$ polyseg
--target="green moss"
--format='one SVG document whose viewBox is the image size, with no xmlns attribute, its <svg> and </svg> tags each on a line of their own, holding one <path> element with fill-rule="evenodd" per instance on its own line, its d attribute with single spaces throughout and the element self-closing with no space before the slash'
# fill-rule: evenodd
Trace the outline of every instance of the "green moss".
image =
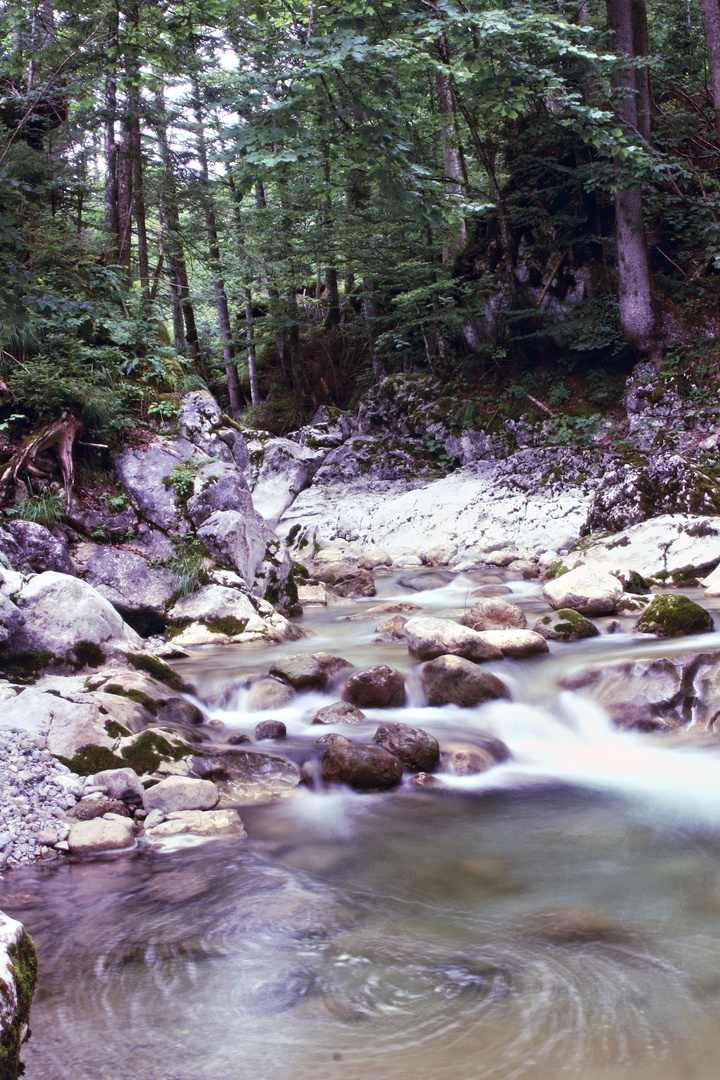
<svg viewBox="0 0 720 1080">
<path fill-rule="evenodd" d="M 128 736 L 131 734 L 129 730 L 116 721 L 105 721 L 105 729 L 111 738 L 115 739 Z"/>
<path fill-rule="evenodd" d="M 55 662 L 62 662 L 51 651 L 28 650 L 3 660 L 3 672 L 11 681 L 20 682 L 34 681 L 40 671 Z"/>
<path fill-rule="evenodd" d="M 163 760 L 168 761 L 178 761 L 192 753 L 191 749 L 181 744 L 172 744 L 163 736 L 156 732 L 148 731 L 141 734 L 137 740 L 130 746 L 124 748 L 121 753 L 124 760 L 123 764 L 132 766 L 139 776 L 155 772 Z"/>
<path fill-rule="evenodd" d="M 662 596 L 656 596 L 641 615 L 634 628 L 637 632 L 654 634 L 660 637 L 675 637 L 712 631 L 714 626 L 712 618 L 704 609 L 682 594 L 669 594 Z"/>
<path fill-rule="evenodd" d="M 291 567 L 292 572 L 296 578 L 305 579 L 309 578 L 309 571 L 305 566 L 297 561 L 292 560 Z"/>
<path fill-rule="evenodd" d="M 583 615 L 575 610 L 567 608 L 556 611 L 556 621 L 553 628 L 557 633 L 578 639 L 583 639 L 597 636 L 598 631 L 594 624 Z"/>
<path fill-rule="evenodd" d="M 207 627 L 213 632 L 222 634 L 229 637 L 244 633 L 248 620 L 241 620 L 231 615 L 223 617 L 219 617 L 207 620 L 202 620 Z"/>
<path fill-rule="evenodd" d="M 153 678 L 174 688 L 179 683 L 179 677 L 171 667 L 156 657 L 143 653 L 127 653 L 126 658 L 128 663 L 136 670 L 148 674 Z"/>
<path fill-rule="evenodd" d="M 0 1080 L 17 1080 L 24 1071 L 19 1058 L 22 1042 L 30 1037 L 29 1027 L 25 1036 L 24 1030 L 29 1021 L 30 1009 L 37 980 L 38 969 L 36 949 L 34 943 L 28 934 L 23 930 L 17 943 L 9 947 L 8 956 L 16 987 L 17 1003 L 12 1022 L 0 1041 Z M 7 994 L 6 985 L 0 981 L 0 994 Z"/>
<path fill-rule="evenodd" d="M 104 686 L 104 692 L 116 696 L 124 697 L 138 704 L 154 715 L 157 715 L 158 705 L 165 702 L 156 702 L 145 693 L 137 688 L 132 688 L 128 689 L 118 684 L 112 683 Z"/>
<path fill-rule="evenodd" d="M 546 580 L 553 580 L 562 576 L 570 572 L 568 567 L 564 566 L 564 564 L 559 561 L 551 565 L 546 575 Z"/>
<path fill-rule="evenodd" d="M 693 586 L 697 584 L 698 580 L 710 574 L 719 564 L 720 560 L 715 560 L 697 566 L 687 565 L 672 571 L 668 576 L 672 581 L 674 585 L 683 586 Z"/>
<path fill-rule="evenodd" d="M 106 657 L 101 647 L 95 643 L 87 640 L 81 640 L 74 646 L 73 651 L 75 658 L 74 667 L 79 670 L 85 667 L 100 667 L 105 661 Z"/>
<path fill-rule="evenodd" d="M 646 594 L 649 590 L 652 583 L 646 578 L 641 575 L 636 571 L 632 569 L 625 585 L 625 592 L 637 594 Z"/>
<path fill-rule="evenodd" d="M 72 758 L 68 758 L 61 755 L 56 755 L 57 759 L 74 773 L 80 776 L 88 776 L 102 771 L 126 767 L 126 761 L 112 753 L 108 748 L 89 744 L 80 748 Z"/>
</svg>

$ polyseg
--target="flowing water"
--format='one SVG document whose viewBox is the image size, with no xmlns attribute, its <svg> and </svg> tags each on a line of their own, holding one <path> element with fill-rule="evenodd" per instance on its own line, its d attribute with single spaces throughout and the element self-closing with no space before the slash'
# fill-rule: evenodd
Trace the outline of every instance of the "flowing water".
<svg viewBox="0 0 720 1080">
<path fill-rule="evenodd" d="M 375 622 L 342 622 L 348 608 L 330 608 L 304 617 L 315 636 L 290 648 L 332 652 L 360 665 L 384 662 L 409 671 L 410 703 L 404 710 L 368 711 L 369 723 L 348 733 L 369 740 L 379 719 L 399 719 L 431 731 L 443 740 L 470 740 L 480 731 L 496 733 L 512 748 L 513 760 L 478 777 L 449 778 L 436 789 L 404 788 L 380 795 L 308 791 L 274 805 L 242 808 L 249 839 L 149 851 L 14 873 L 0 883 L 0 907 L 22 919 L 38 944 L 41 972 L 26 1060 L 26 1080 L 441 1080 L 559 1080 L 716 1080 L 720 1034 L 720 751 L 667 742 L 662 736 L 617 732 L 597 707 L 558 688 L 559 680 L 586 662 L 665 653 L 678 645 L 636 642 L 623 633 L 552 649 L 549 657 L 490 665 L 512 688 L 513 699 L 472 710 L 424 708 L 404 646 L 373 643 Z M 291 649 L 216 649 L 184 664 L 206 698 L 246 673 L 266 671 L 271 657 Z M 378 597 L 412 599 L 435 615 L 456 611 L 483 578 L 457 578 L 442 588 L 412 594 L 388 574 Z M 269 714 L 288 725 L 287 752 L 301 762 L 319 732 L 307 719 L 330 698 L 315 692 Z M 230 728 L 250 732 L 266 714 L 245 712 L 243 692 L 233 692 L 212 713 Z M 511 583 L 531 622 L 542 605 L 536 584 Z M 702 646 L 720 648 L 720 635 L 707 635 Z"/>
</svg>

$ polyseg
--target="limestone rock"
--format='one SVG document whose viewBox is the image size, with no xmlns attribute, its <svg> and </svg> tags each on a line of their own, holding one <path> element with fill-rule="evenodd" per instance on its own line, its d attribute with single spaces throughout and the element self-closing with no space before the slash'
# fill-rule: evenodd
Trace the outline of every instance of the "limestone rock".
<svg viewBox="0 0 720 1080">
<path fill-rule="evenodd" d="M 156 437 L 145 447 L 126 450 L 115 462 L 117 473 L 131 500 L 140 515 L 164 530 L 177 534 L 185 534 L 189 527 L 177 505 L 175 488 L 164 480 L 174 474 L 176 466 L 182 467 L 187 461 L 204 462 L 208 456 L 185 439 L 171 440 Z"/>
<path fill-rule="evenodd" d="M 312 717 L 311 724 L 340 724 L 355 725 L 364 723 L 366 719 L 365 714 L 350 702 L 339 701 L 323 707 Z"/>
<path fill-rule="evenodd" d="M 205 810 L 195 810 L 172 812 L 163 822 L 146 829 L 145 835 L 148 839 L 155 840 L 166 839 L 181 835 L 188 835 L 207 838 L 230 836 L 240 838 L 247 836 L 242 820 L 234 809 Z"/>
<path fill-rule="evenodd" d="M 534 631 L 523 629 L 508 629 L 506 630 L 489 630 L 481 632 L 481 636 L 491 645 L 499 648 L 505 657 L 522 658 L 548 652 L 548 646 L 544 637 Z"/>
<path fill-rule="evenodd" d="M 270 674 L 282 679 L 297 690 L 316 689 L 324 689 L 343 673 L 351 669 L 353 665 L 342 658 L 325 653 L 302 654 L 276 659 L 270 669 Z"/>
<path fill-rule="evenodd" d="M 547 583 L 543 589 L 543 595 L 554 610 L 569 608 L 587 615 L 610 614 L 623 593 L 623 586 L 617 579 L 605 571 L 588 566 L 581 566 Z"/>
<path fill-rule="evenodd" d="M 199 390 L 184 394 L 178 418 L 178 427 L 181 435 L 210 457 L 217 457 L 223 462 L 233 462 L 241 471 L 245 471 L 249 464 L 249 454 L 246 442 L 242 434 L 224 419 L 218 404 L 209 391 Z"/>
<path fill-rule="evenodd" d="M 471 609 L 462 616 L 460 624 L 471 628 L 477 631 L 489 631 L 511 629 L 525 629 L 527 622 L 524 612 L 517 606 L 498 597 L 477 599 Z"/>
<path fill-rule="evenodd" d="M 372 740 L 399 759 L 407 769 L 413 772 L 433 772 L 439 762 L 440 748 L 436 738 L 421 729 L 403 723 L 386 723 L 379 726 Z"/>
<path fill-rule="evenodd" d="M 405 613 L 410 613 L 422 610 L 420 606 L 415 604 L 404 601 L 390 601 L 385 603 L 376 604 L 366 607 L 362 611 L 343 617 L 341 621 L 354 622 L 371 620 L 383 615 Z"/>
<path fill-rule="evenodd" d="M 469 660 L 494 660 L 503 658 L 501 650 L 484 639 L 480 633 L 446 619 L 419 617 L 409 619 L 404 628 L 410 654 L 422 660 L 430 660 L 442 655 L 457 655 Z"/>
<path fill-rule="evenodd" d="M 110 770 L 105 770 L 94 774 L 94 781 L 95 785 L 104 789 L 109 798 L 142 806 L 144 795 L 144 790 L 137 774 L 133 768 L 121 768 Z"/>
<path fill-rule="evenodd" d="M 242 579 L 251 585 L 265 557 L 266 547 L 266 531 L 264 523 L 254 510 L 219 510 L 212 513 L 197 530 L 197 535 L 211 553 L 221 561 L 234 567 Z"/>
<path fill-rule="evenodd" d="M 547 640 L 569 642 L 581 640 L 597 636 L 599 632 L 596 626 L 582 614 L 569 608 L 562 608 L 557 611 L 539 618 L 533 628 L 534 632 L 541 635 Z M 618 603 L 617 607 L 619 612 L 624 596 Z"/>
<path fill-rule="evenodd" d="M 197 529 L 215 512 L 233 510 L 253 513 L 253 504 L 246 478 L 238 466 L 223 462 L 214 462 L 202 466 L 197 472 L 194 479 L 193 494 L 187 501 L 187 514 Z"/>
<path fill-rule="evenodd" d="M 0 645 L 7 641 L 16 633 L 22 629 L 25 621 L 24 615 L 8 597 L 0 592 Z"/>
<path fill-rule="evenodd" d="M 92 586 L 113 605 L 127 623 L 144 636 L 162 632 L 165 628 L 165 611 L 175 591 L 174 574 L 164 567 L 151 567 L 146 558 L 137 553 L 116 548 L 87 542 L 79 545 L 75 552 L 75 561 L 79 571 Z"/>
<path fill-rule="evenodd" d="M 196 779 L 187 777 L 171 776 L 148 789 L 144 794 L 144 805 L 146 810 L 159 809 L 166 817 L 171 811 L 186 810 L 211 810 L 218 802 L 220 794 L 215 784 L 208 780 Z"/>
<path fill-rule="evenodd" d="M 168 621 L 182 624 L 185 620 L 200 622 L 214 632 L 231 636 L 242 633 L 251 619 L 257 614 L 254 606 L 247 594 L 236 588 L 229 588 L 214 584 L 203 586 L 191 594 L 177 600 L 167 613 Z"/>
<path fill-rule="evenodd" d="M 112 813 L 122 817 L 129 817 L 130 813 L 123 802 L 105 797 L 97 798 L 84 798 L 68 811 L 68 816 L 78 821 L 85 821 L 103 817 L 108 813 Z M 52 842 L 58 838 L 56 834 Z"/>
<path fill-rule="evenodd" d="M 298 585 L 298 601 L 301 606 L 316 605 L 327 606 L 328 601 L 328 597 L 325 585 L 321 584 L 313 585 L 307 584 L 305 585 Z"/>
<path fill-rule="evenodd" d="M 247 707 L 249 711 L 262 711 L 268 709 L 281 708 L 294 699 L 295 695 L 293 688 L 277 678 L 271 676 L 258 679 L 251 684 L 248 696 Z"/>
<path fill-rule="evenodd" d="M 124 698 L 139 704 L 162 723 L 179 724 L 198 724 L 203 722 L 203 714 L 199 708 L 166 685 L 144 672 L 127 669 L 118 669 L 106 675 L 99 673 L 93 684 L 94 688 L 108 695 Z"/>
<path fill-rule="evenodd" d="M 90 820 L 78 821 L 72 825 L 67 840 L 71 853 L 80 855 L 101 853 L 110 851 L 123 850 L 132 847 L 135 841 L 133 823 L 129 820 L 95 818 Z"/>
<path fill-rule="evenodd" d="M 28 1034 L 30 1009 L 37 979 L 37 959 L 35 947 L 22 924 L 0 911 L 0 1067 L 3 1080 L 14 1080 L 21 1075 L 20 1052 L 21 1046 Z"/>
<path fill-rule="evenodd" d="M 336 740 L 327 747 L 320 760 L 320 775 L 325 783 L 343 784 L 358 790 L 383 790 L 397 786 L 402 780 L 402 765 L 398 758 L 378 746 L 360 746 L 344 740 Z"/>
<path fill-rule="evenodd" d="M 369 570 L 373 570 L 382 567 L 387 567 L 392 565 L 392 558 L 386 550 L 380 547 L 373 546 L 365 549 L 362 554 L 359 563 L 360 568 Z"/>
<path fill-rule="evenodd" d="M 418 672 L 421 686 L 430 706 L 454 704 L 466 707 L 474 707 L 488 701 L 500 698 L 508 699 L 510 695 L 504 683 L 494 675 L 466 659 L 452 655 L 443 655 L 420 666 Z"/>
<path fill-rule="evenodd" d="M 343 689 L 343 698 L 361 708 L 395 708 L 404 706 L 406 702 L 406 693 L 404 677 L 400 672 L 386 665 L 378 665 L 356 672 L 348 678 Z"/>
<path fill-rule="evenodd" d="M 74 568 L 65 543 L 44 526 L 36 522 L 18 519 L 7 522 L 6 527 L 21 550 L 24 560 L 35 573 L 54 571 L 65 574 L 73 574 Z"/>
<path fill-rule="evenodd" d="M 292 503 L 300 492 L 310 485 L 327 452 L 314 450 L 285 438 L 273 438 L 265 443 L 262 463 L 252 495 L 255 508 L 271 527 L 275 526 L 284 512 Z"/>
<path fill-rule="evenodd" d="M 342 597 L 355 599 L 377 595 L 373 577 L 371 571 L 364 569 L 358 569 L 349 571 L 337 577 L 333 583 L 334 590 Z"/>
<path fill-rule="evenodd" d="M 217 747 L 206 744 L 201 755 L 192 759 L 193 772 L 207 779 L 211 778 L 220 795 L 219 807 L 273 802 L 294 794 L 301 779 L 298 767 L 282 755 L 263 749 L 250 749 L 240 745 Z"/>
</svg>

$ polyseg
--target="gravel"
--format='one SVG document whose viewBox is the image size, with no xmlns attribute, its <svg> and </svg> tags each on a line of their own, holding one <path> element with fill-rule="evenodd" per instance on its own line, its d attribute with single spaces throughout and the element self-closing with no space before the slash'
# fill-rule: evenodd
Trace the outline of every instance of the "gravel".
<svg viewBox="0 0 720 1080">
<path fill-rule="evenodd" d="M 44 740 L 22 732 L 0 731 L 0 870 L 55 856 L 56 845 L 65 841 L 71 827 L 66 812 L 74 806 L 84 790 L 84 781 L 55 759 L 44 747 Z"/>
</svg>

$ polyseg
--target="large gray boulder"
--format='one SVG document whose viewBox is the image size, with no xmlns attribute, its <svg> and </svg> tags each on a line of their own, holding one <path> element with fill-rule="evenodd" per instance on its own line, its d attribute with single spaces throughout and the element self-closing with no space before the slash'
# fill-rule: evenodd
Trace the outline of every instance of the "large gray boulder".
<svg viewBox="0 0 720 1080">
<path fill-rule="evenodd" d="M 194 478 L 193 495 L 187 500 L 187 509 L 188 515 L 196 528 L 203 524 L 214 512 L 232 510 L 243 512 L 253 511 L 253 501 L 245 476 L 234 463 L 214 462 L 201 467 Z"/>
<path fill-rule="evenodd" d="M 348 740 L 337 740 L 327 747 L 320 760 L 320 774 L 324 783 L 343 784 L 358 790 L 383 790 L 397 786 L 402 780 L 403 769 L 400 760 L 379 746 L 367 746 L 354 744 Z"/>
<path fill-rule="evenodd" d="M 8 522 L 6 527 L 21 550 L 24 560 L 34 572 L 39 573 L 50 570 L 69 574 L 73 574 L 73 565 L 65 544 L 46 527 L 36 522 L 18 519 Z"/>
<path fill-rule="evenodd" d="M 248 585 L 252 585 L 265 557 L 267 545 L 267 530 L 262 518 L 253 510 L 220 510 L 212 513 L 197 530 L 197 535 L 211 553 L 222 563 L 234 568 Z"/>
<path fill-rule="evenodd" d="M 166 815 L 172 811 L 187 810 L 209 810 L 216 806 L 220 798 L 220 794 L 215 784 L 208 780 L 176 776 L 171 776 L 146 790 L 144 797 L 145 809 L 149 811 L 157 809 Z"/>
<path fill-rule="evenodd" d="M 30 1009 L 37 978 L 37 960 L 35 947 L 22 924 L 0 911 L 0 1076 L 5 1080 L 13 1080 L 21 1075 L 20 1052 L 21 1046 L 28 1034 Z"/>
<path fill-rule="evenodd" d="M 143 555 L 109 546 L 87 542 L 78 546 L 75 553 L 75 560 L 78 570 L 93 587 L 113 605 L 127 623 L 144 636 L 162 632 L 165 628 L 165 610 L 175 592 L 174 574 L 164 567 L 151 567 Z"/>
<path fill-rule="evenodd" d="M 270 439 L 265 445 L 263 459 L 257 481 L 253 489 L 252 497 L 255 508 L 268 523 L 274 528 L 282 515 L 301 491 L 308 487 L 327 454 L 327 450 L 314 450 L 285 438 Z"/>
<path fill-rule="evenodd" d="M 191 391 L 183 397 L 178 419 L 179 433 L 210 457 L 217 457 L 220 461 L 233 463 L 242 471 L 246 470 L 249 464 L 249 455 L 246 442 L 242 434 L 224 417 L 218 404 L 208 390 Z"/>
<path fill-rule="evenodd" d="M 76 821 L 71 827 L 67 842 L 72 853 L 79 855 L 97 854 L 110 851 L 126 850 L 134 846 L 135 840 L 133 824 L 131 820 L 114 817 L 112 819 L 98 818 L 82 821 Z"/>
<path fill-rule="evenodd" d="M 554 610 L 568 608 L 586 615 L 610 614 L 623 593 L 623 586 L 617 578 L 603 570 L 589 566 L 581 566 L 549 582 L 543 587 L 543 595 Z"/>
<path fill-rule="evenodd" d="M 188 620 L 201 623 L 229 636 L 242 633 L 250 620 L 257 617 L 256 611 L 249 597 L 239 589 L 210 584 L 202 587 L 188 596 L 178 599 L 166 614 L 169 622 L 181 622 Z"/>
<path fill-rule="evenodd" d="M 433 772 L 440 760 L 440 748 L 437 739 L 429 733 L 410 725 L 399 723 L 386 723 L 379 726 L 372 741 L 399 759 L 407 769 L 413 772 Z"/>
<path fill-rule="evenodd" d="M 173 440 L 156 438 L 145 447 L 129 449 L 116 459 L 115 465 L 118 476 L 125 488 L 133 505 L 141 516 L 166 531 L 183 534 L 188 531 L 189 525 L 177 504 L 175 487 L 165 479 L 173 476 L 177 466 L 182 466 L 189 461 L 203 463 L 209 456 L 192 443 L 184 439 Z"/>
<path fill-rule="evenodd" d="M 49 653 L 53 657 L 82 666 L 87 663 L 97 667 L 105 659 L 124 656 L 129 651 L 136 651 L 142 646 L 142 639 L 122 618 L 109 601 L 89 584 L 81 579 L 52 571 L 48 571 L 30 579 L 18 594 L 17 605 L 25 619 L 25 625 L 12 637 L 11 646 L 14 653 L 30 650 Z"/>
<path fill-rule="evenodd" d="M 0 592 L 0 645 L 4 643 L 21 629 L 25 621 L 24 615 L 8 597 Z"/>
<path fill-rule="evenodd" d="M 454 704 L 464 707 L 474 707 L 488 701 L 501 698 L 509 698 L 509 693 L 503 682 L 488 671 L 465 659 L 454 655 L 442 655 L 420 666 L 418 672 L 420 683 L 429 705 L 436 706 Z"/>
<path fill-rule="evenodd" d="M 500 660 L 503 654 L 500 648 L 488 642 L 481 633 L 447 619 L 417 617 L 411 619 L 405 624 L 404 631 L 410 654 L 422 660 L 430 660 L 443 655 L 457 655 L 469 660 Z"/>
</svg>

